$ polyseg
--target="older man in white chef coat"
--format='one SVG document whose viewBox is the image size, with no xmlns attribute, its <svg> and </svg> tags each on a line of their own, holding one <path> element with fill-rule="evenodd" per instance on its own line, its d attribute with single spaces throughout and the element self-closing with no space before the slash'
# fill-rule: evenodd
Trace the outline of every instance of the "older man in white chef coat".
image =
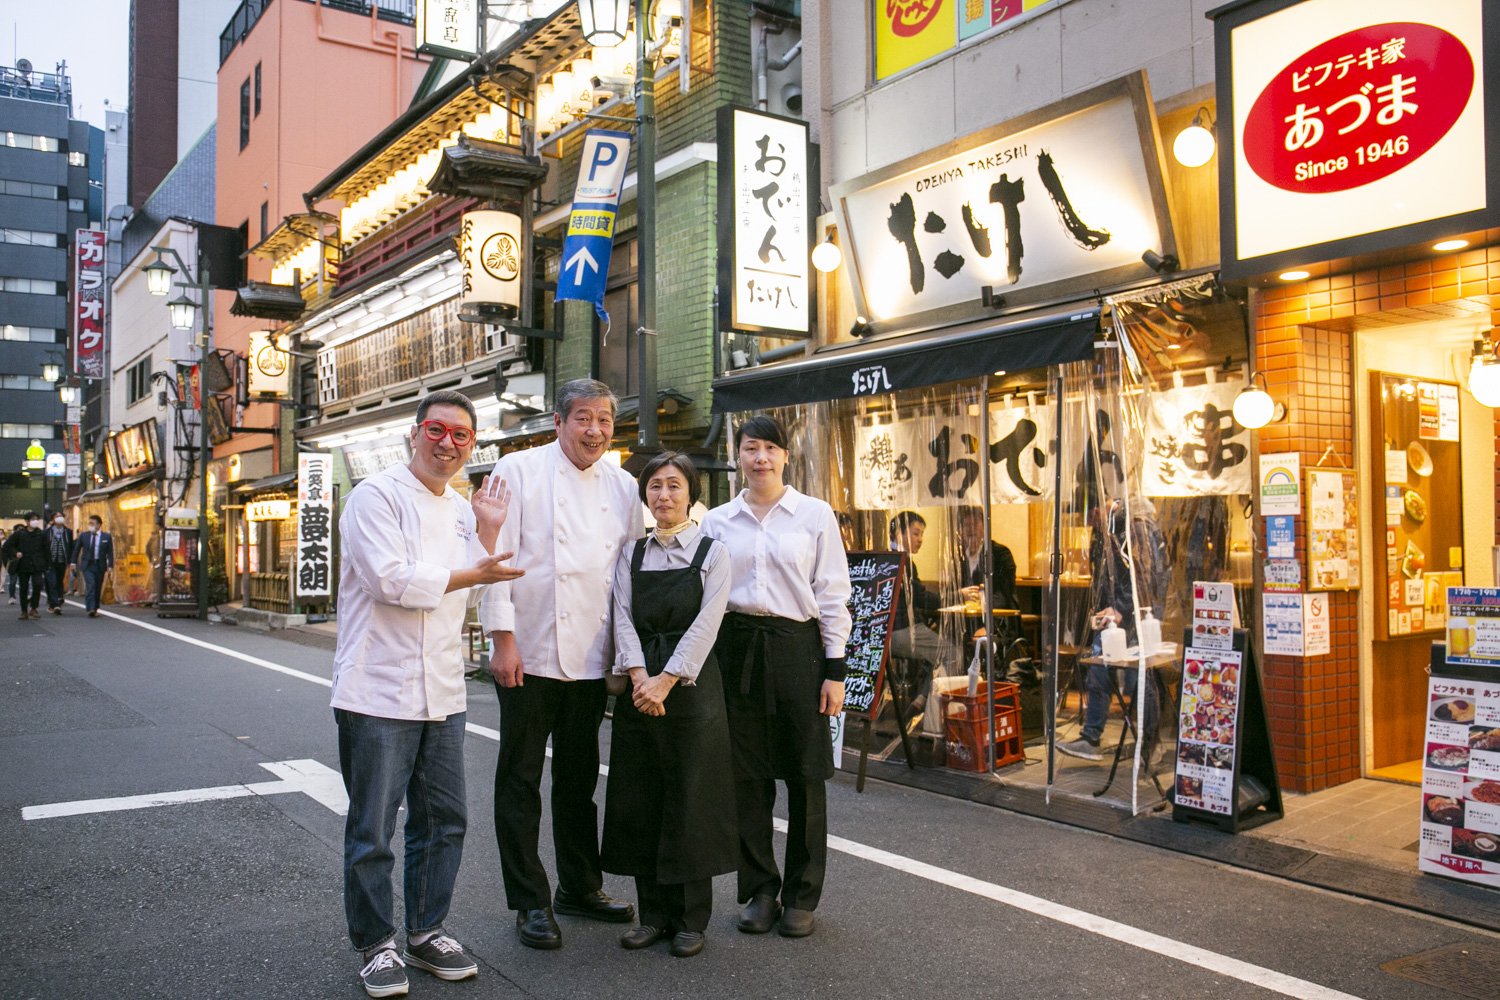
<svg viewBox="0 0 1500 1000">
<path fill-rule="evenodd" d="M 604 459 L 612 438 L 616 398 L 605 384 L 588 378 L 568 382 L 558 390 L 554 418 L 557 441 L 503 457 L 494 469 L 517 498 L 501 534 L 501 548 L 514 551 L 527 576 L 489 589 L 480 615 L 495 640 L 491 667 L 500 701 L 501 733 L 494 794 L 495 822 L 508 905 L 517 912 L 517 934 L 523 945 L 552 950 L 563 943 L 553 911 L 613 922 L 631 921 L 634 907 L 603 894 L 594 796 L 599 766 L 598 732 L 606 703 L 605 676 L 611 666 L 610 593 L 613 563 L 621 548 L 644 533 L 637 487 L 631 475 Z M 554 898 L 539 858 L 540 786 L 548 736 L 552 736 L 552 825 L 558 884 Z"/>
<path fill-rule="evenodd" d="M 477 976 L 478 966 L 443 929 L 460 863 L 466 822 L 463 752 L 467 705 L 460 642 L 464 615 L 487 585 L 519 577 L 522 571 L 503 565 L 510 553 L 493 554 L 510 499 L 501 482 L 492 478 L 466 503 L 448 483 L 463 468 L 474 444 L 476 411 L 467 396 L 447 390 L 430 393 L 420 402 L 411 435 L 412 460 L 364 480 L 351 493 L 339 522 L 342 545 L 338 634 L 331 698 L 338 727 L 341 771 L 350 800 L 344 846 L 344 902 L 351 940 L 362 955 L 361 981 L 370 997 L 404 996 L 408 989 L 405 963 L 448 981 Z M 408 808 L 405 830 L 405 955 L 398 949 L 393 921 L 391 841 L 403 799 Z"/>
</svg>

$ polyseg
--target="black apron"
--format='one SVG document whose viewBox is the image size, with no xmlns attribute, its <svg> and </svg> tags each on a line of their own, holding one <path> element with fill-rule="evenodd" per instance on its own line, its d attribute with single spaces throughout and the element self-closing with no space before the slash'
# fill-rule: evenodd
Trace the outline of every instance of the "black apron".
<svg viewBox="0 0 1500 1000">
<path fill-rule="evenodd" d="M 665 716 L 644 716 L 634 706 L 630 692 L 615 699 L 601 856 L 602 869 L 616 874 L 649 876 L 663 883 L 682 883 L 738 870 L 736 811 L 723 687 L 714 654 L 710 652 L 693 685 L 676 684 L 664 702 Z M 703 595 L 701 568 L 714 540 L 701 537 L 690 568 L 648 571 L 641 568 L 647 539 L 637 540 L 631 567 L 633 623 L 641 641 L 648 675 L 658 675 L 701 610 Z"/>
<path fill-rule="evenodd" d="M 723 669 L 736 779 L 826 780 L 834 775 L 829 719 L 819 712 L 823 680 L 824 652 L 818 620 L 798 622 L 778 617 L 726 614 L 714 649 Z"/>
</svg>

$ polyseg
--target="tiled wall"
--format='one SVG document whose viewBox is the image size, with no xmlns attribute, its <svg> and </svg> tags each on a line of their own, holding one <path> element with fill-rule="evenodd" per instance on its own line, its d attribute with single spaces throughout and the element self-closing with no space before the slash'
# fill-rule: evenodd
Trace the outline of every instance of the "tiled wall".
<svg viewBox="0 0 1500 1000">
<path fill-rule="evenodd" d="M 1316 465 L 1330 444 L 1351 467 L 1355 460 L 1353 393 L 1352 323 L 1372 313 L 1396 313 L 1395 319 L 1438 319 L 1453 301 L 1500 294 L 1500 246 L 1404 264 L 1341 274 L 1267 289 L 1260 297 L 1255 310 L 1258 367 L 1264 372 L 1271 395 L 1287 404 L 1288 418 L 1258 431 L 1260 452 L 1300 452 L 1303 469 Z M 1263 670 L 1274 745 L 1283 786 L 1308 793 L 1360 777 L 1358 592 L 1330 593 L 1331 654 L 1312 658 L 1268 656 Z M 1305 518 L 1298 518 L 1297 557 L 1305 565 Z M 1496 486 L 1496 533 L 1500 538 L 1500 486 Z M 1495 467 L 1500 481 L 1500 458 Z"/>
</svg>

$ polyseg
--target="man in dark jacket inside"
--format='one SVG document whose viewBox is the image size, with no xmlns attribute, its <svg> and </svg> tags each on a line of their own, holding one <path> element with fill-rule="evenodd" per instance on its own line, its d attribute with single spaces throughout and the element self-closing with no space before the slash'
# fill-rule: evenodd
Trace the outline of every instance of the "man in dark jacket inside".
<svg viewBox="0 0 1500 1000">
<path fill-rule="evenodd" d="M 47 540 L 40 513 L 32 512 L 27 515 L 25 530 L 15 530 L 6 541 L 0 555 L 8 564 L 13 559 L 19 585 L 21 609 L 20 620 L 39 617 L 38 606 L 49 559 Z"/>
</svg>

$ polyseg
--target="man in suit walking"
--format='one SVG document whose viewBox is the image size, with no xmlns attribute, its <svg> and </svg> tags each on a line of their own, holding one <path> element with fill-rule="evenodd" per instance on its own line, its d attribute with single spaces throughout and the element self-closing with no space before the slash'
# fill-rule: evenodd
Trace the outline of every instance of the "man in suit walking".
<svg viewBox="0 0 1500 1000">
<path fill-rule="evenodd" d="M 113 570 L 114 558 L 112 535 L 102 529 L 102 519 L 97 515 L 90 515 L 89 520 L 89 531 L 80 535 L 75 550 L 75 560 L 78 571 L 85 581 L 85 604 L 89 617 L 97 617 L 104 576 Z"/>
</svg>

